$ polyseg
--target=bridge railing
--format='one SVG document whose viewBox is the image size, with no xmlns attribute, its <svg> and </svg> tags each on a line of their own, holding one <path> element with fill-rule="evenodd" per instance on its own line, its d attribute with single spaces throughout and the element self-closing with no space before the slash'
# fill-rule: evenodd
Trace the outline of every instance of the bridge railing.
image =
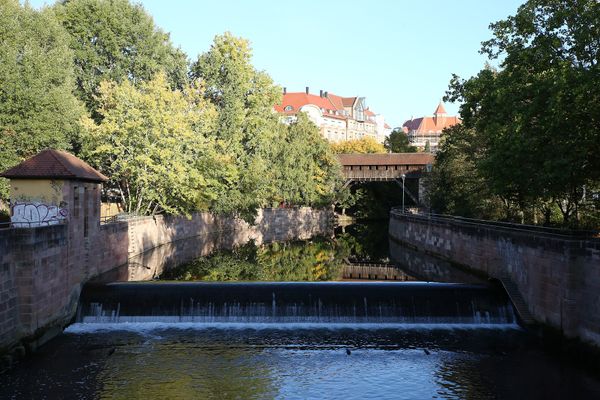
<svg viewBox="0 0 600 400">
<path fill-rule="evenodd" d="M 433 213 L 422 210 L 411 210 L 407 209 L 403 212 L 399 206 L 391 210 L 390 215 L 392 218 L 402 216 L 413 217 L 442 222 L 454 222 L 469 225 L 473 225 L 503 228 L 514 231 L 533 232 L 538 234 L 581 239 L 596 239 L 600 240 L 600 231 L 594 230 L 578 230 L 557 228 L 498 221 L 485 220 L 442 214 Z"/>
</svg>

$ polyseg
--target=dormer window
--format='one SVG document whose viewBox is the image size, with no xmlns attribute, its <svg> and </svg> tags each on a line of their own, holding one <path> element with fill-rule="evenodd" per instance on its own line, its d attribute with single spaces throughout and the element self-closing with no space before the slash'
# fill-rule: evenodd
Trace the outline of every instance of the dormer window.
<svg viewBox="0 0 600 400">
<path fill-rule="evenodd" d="M 285 111 L 293 111 L 293 107 L 290 105 L 289 105 L 285 107 L 284 110 Z"/>
</svg>

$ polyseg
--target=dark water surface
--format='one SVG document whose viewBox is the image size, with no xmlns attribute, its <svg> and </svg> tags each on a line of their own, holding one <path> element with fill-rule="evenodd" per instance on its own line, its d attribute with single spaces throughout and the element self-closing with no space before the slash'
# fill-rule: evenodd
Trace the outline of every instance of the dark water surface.
<svg viewBox="0 0 600 400">
<path fill-rule="evenodd" d="M 311 241 L 244 246 L 234 251 L 220 252 L 164 274 L 167 283 L 116 284 L 84 289 L 79 321 L 8 373 L 0 376 L 0 399 L 298 399 L 600 399 L 600 381 L 596 373 L 562 361 L 544 351 L 535 337 L 514 324 L 504 296 L 479 278 L 469 276 L 440 261 L 422 256 L 387 241 L 387 226 L 352 226 L 337 232 L 335 239 L 315 238 Z M 321 284 L 317 281 L 348 279 L 350 267 L 355 274 L 369 267 L 379 279 L 468 283 L 464 285 L 413 283 Z M 275 284 L 209 283 L 210 281 L 309 281 L 317 283 Z M 390 261 L 388 246 L 392 246 L 399 259 Z M 496 310 L 501 310 L 501 318 L 490 318 Z M 200 280 L 206 283 L 177 283 Z M 168 286 L 169 295 L 159 288 Z"/>
</svg>

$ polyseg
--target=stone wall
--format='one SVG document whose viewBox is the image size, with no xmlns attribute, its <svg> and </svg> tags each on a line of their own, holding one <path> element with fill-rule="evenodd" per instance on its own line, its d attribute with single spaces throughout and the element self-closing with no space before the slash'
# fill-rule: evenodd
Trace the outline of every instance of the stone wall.
<svg viewBox="0 0 600 400">
<path fill-rule="evenodd" d="M 392 213 L 389 227 L 391 239 L 410 246 L 424 252 L 496 278 L 507 276 L 516 284 L 531 313 L 537 321 L 556 328 L 568 337 L 575 337 L 587 342 L 600 346 L 600 239 L 595 238 L 581 239 L 511 226 L 491 225 L 464 220 Z"/>
<path fill-rule="evenodd" d="M 267 241 L 309 237 L 326 231 L 331 224 L 332 214 L 330 210 L 315 210 L 308 208 L 292 209 L 268 209 L 260 211 L 253 226 L 239 219 L 215 216 L 208 213 L 195 214 L 191 219 L 180 217 L 143 217 L 101 225 L 97 223 L 87 227 L 87 237 L 82 233 L 83 225 L 71 223 L 26 229 L 0 230 L 0 353 L 24 340 L 31 347 L 35 347 L 62 330 L 74 315 L 82 285 L 89 280 L 112 271 L 115 277 L 124 278 L 119 266 L 139 263 L 140 268 L 126 268 L 125 279 L 132 280 L 151 279 L 162 271 L 152 265 L 162 268 L 206 254 L 222 246 L 232 246 L 252 240 L 259 244 Z M 160 251 L 154 251 L 150 256 L 146 251 L 160 247 Z"/>
</svg>

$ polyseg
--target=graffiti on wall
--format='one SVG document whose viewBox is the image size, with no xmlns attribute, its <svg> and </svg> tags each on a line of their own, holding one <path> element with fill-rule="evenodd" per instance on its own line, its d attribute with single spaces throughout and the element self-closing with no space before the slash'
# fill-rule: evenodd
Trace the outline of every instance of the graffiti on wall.
<svg viewBox="0 0 600 400">
<path fill-rule="evenodd" d="M 66 208 L 66 203 L 62 202 L 59 206 L 45 204 L 41 202 L 16 202 L 11 205 L 11 221 L 14 227 L 31 227 L 60 224 L 64 222 L 68 217 L 68 211 Z"/>
</svg>

